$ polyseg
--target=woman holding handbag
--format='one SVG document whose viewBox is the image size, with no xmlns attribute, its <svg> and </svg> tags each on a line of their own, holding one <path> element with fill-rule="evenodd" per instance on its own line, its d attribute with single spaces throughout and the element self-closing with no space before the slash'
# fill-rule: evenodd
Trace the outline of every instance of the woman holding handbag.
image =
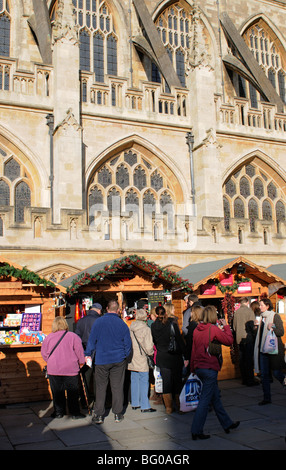
<svg viewBox="0 0 286 470">
<path fill-rule="evenodd" d="M 179 397 L 182 387 L 182 380 L 183 358 L 185 354 L 185 344 L 180 332 L 177 321 L 173 321 L 173 318 L 168 316 L 164 307 L 162 306 L 157 306 L 156 309 L 157 319 L 151 326 L 151 330 L 154 343 L 157 350 L 156 359 L 156 365 L 160 368 L 163 384 L 163 399 L 167 415 L 173 413 L 173 397 L 175 400 L 178 412 L 180 408 Z M 173 348 L 171 352 L 171 344 Z"/>
<path fill-rule="evenodd" d="M 198 376 L 202 383 L 202 391 L 198 405 L 192 423 L 192 439 L 206 439 L 211 436 L 203 433 L 204 424 L 206 420 L 210 405 L 212 405 L 221 425 L 227 434 L 231 429 L 235 429 L 239 425 L 238 421 L 234 423 L 226 412 L 222 404 L 217 380 L 218 372 L 221 368 L 222 364 L 220 350 L 222 344 L 229 346 L 233 343 L 233 338 L 231 330 L 224 319 L 220 320 L 220 328 L 217 324 L 217 313 L 216 308 L 212 305 L 204 307 L 202 323 L 199 323 L 193 334 L 193 344 L 192 348 L 190 370 Z M 215 349 L 218 349 L 217 354 Z"/>
<path fill-rule="evenodd" d="M 132 342 L 132 355 L 131 362 L 128 364 L 128 368 L 131 372 L 131 401 L 132 409 L 135 410 L 141 408 L 141 412 L 155 412 L 155 409 L 151 408 L 148 397 L 149 387 L 149 370 L 148 357 L 154 354 L 153 342 L 150 329 L 147 325 L 147 312 L 143 309 L 137 309 L 135 316 L 136 320 L 132 322 L 130 326 L 130 334 Z"/>
<path fill-rule="evenodd" d="M 282 384 L 286 385 L 285 380 L 285 376 L 281 370 L 285 368 L 284 355 L 284 347 L 281 338 L 284 334 L 284 329 L 282 320 L 279 314 L 275 314 L 272 303 L 269 298 L 265 298 L 260 301 L 261 318 L 259 322 L 254 349 L 254 368 L 256 373 L 261 373 L 262 385 L 264 396 L 263 400 L 258 405 L 265 405 L 271 403 L 270 375 L 271 371 L 276 379 Z M 278 350 L 275 355 L 264 351 L 264 346 L 266 341 L 267 333 L 272 331 L 277 339 Z"/>
<path fill-rule="evenodd" d="M 65 318 L 59 316 L 54 319 L 52 326 L 52 332 L 44 339 L 41 349 L 41 354 L 43 358 L 47 363 L 47 372 L 49 379 L 53 398 L 54 412 L 51 417 L 62 418 L 66 413 L 66 403 L 65 390 L 67 393 L 67 403 L 69 412 L 74 420 L 86 417 L 80 413 L 79 400 L 79 382 L 78 378 L 80 369 L 85 363 L 84 351 L 80 337 L 74 333 L 68 331 L 68 325 Z"/>
</svg>

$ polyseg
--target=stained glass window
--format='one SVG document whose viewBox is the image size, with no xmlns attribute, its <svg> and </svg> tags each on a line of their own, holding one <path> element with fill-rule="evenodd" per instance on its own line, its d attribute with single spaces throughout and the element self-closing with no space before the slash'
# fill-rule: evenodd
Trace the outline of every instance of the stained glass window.
<svg viewBox="0 0 286 470">
<path fill-rule="evenodd" d="M 230 197 L 223 199 L 225 224 L 230 216 L 231 207 L 233 207 L 234 216 L 239 218 L 244 217 L 246 204 L 248 205 L 248 214 L 250 227 L 250 231 L 253 232 L 256 230 L 256 222 L 260 219 L 270 221 L 275 220 L 277 233 L 279 230 L 279 221 L 283 221 L 285 216 L 285 204 L 283 200 L 285 197 L 283 191 L 274 180 L 270 177 L 270 173 L 273 177 L 273 169 L 267 173 L 265 166 L 263 171 L 257 165 L 252 162 L 237 170 L 229 177 L 224 186 L 224 193 Z M 238 182 L 240 197 L 236 199 L 237 193 L 234 178 Z M 225 229 L 227 230 L 228 223 Z"/>
<path fill-rule="evenodd" d="M 108 168 L 105 167 L 101 169 L 98 174 L 98 183 L 99 183 L 105 188 L 111 184 L 112 182 L 112 175 Z"/>
<path fill-rule="evenodd" d="M 147 182 L 145 170 L 141 167 L 137 167 L 134 172 L 134 186 L 136 187 L 140 190 L 144 189 L 146 186 Z"/>
<path fill-rule="evenodd" d="M 3 56 L 9 57 L 10 55 L 10 19 L 7 14 L 8 13 L 5 13 L 0 16 L 0 55 Z M 2 3 L 2 9 L 0 4 L 0 12 L 3 11 L 3 1 Z"/>
<path fill-rule="evenodd" d="M 286 218 L 285 213 L 285 206 L 283 202 L 282 201 L 278 201 L 276 205 L 276 218 L 277 228 L 277 232 L 280 233 L 280 224 L 281 222 L 285 222 Z"/>
<path fill-rule="evenodd" d="M 258 209 L 258 205 L 256 201 L 253 199 L 252 198 L 249 202 L 248 207 L 248 212 L 250 224 L 250 230 L 251 232 L 255 232 L 255 222 L 259 217 Z"/>
<path fill-rule="evenodd" d="M 10 191 L 9 186 L 5 181 L 1 180 L 0 181 L 0 206 L 9 206 L 10 204 Z"/>
<path fill-rule="evenodd" d="M 4 165 L 4 175 L 9 179 L 12 181 L 20 177 L 20 166 L 18 162 L 13 158 L 9 159 Z"/>
<path fill-rule="evenodd" d="M 152 221 L 157 211 L 164 228 L 164 234 L 167 229 L 173 230 L 175 225 L 175 195 L 172 180 L 163 173 L 158 171 L 154 165 L 138 152 L 131 148 L 120 153 L 103 164 L 101 168 L 97 169 L 94 173 L 88 193 L 89 223 L 93 222 L 95 215 L 95 211 L 100 209 L 104 201 L 107 201 L 107 208 L 109 212 L 109 216 L 116 215 L 120 215 L 123 208 L 124 212 L 122 214 L 122 222 L 127 231 L 128 223 L 127 217 L 132 218 L 132 227 L 138 229 L 147 229 L 154 235 Z M 155 232 L 158 234 L 162 227 L 159 222 Z M 110 228 L 109 235 L 108 240 L 112 235 L 112 231 Z M 106 217 L 105 211 L 102 217 Z M 135 213 L 136 217 L 132 217 Z"/>
<path fill-rule="evenodd" d="M 96 81 L 100 82 L 104 82 L 104 78 L 105 74 L 117 75 L 117 66 L 118 62 L 117 53 L 117 39 L 112 16 L 106 3 L 99 0 L 73 0 L 76 14 L 76 22 L 80 29 L 79 38 L 80 36 L 80 70 L 94 71 Z"/>
<path fill-rule="evenodd" d="M 120 165 L 117 170 L 116 175 L 116 182 L 120 188 L 121 187 L 123 189 L 127 187 L 129 184 L 129 174 L 128 170 L 124 165 Z"/>
<path fill-rule="evenodd" d="M 24 222 L 24 209 L 31 206 L 31 191 L 27 183 L 23 181 L 16 186 L 15 195 L 15 221 L 18 222 Z"/>
<path fill-rule="evenodd" d="M 229 231 L 230 229 L 230 205 L 228 200 L 225 196 L 223 199 L 224 215 L 224 226 L 226 231 Z"/>
<path fill-rule="evenodd" d="M 265 23 L 263 19 L 261 19 L 254 25 L 253 25 L 244 33 L 243 37 L 257 61 L 268 77 L 273 86 L 278 92 L 282 100 L 285 102 L 285 73 L 282 67 L 283 65 L 281 58 L 284 54 L 284 48 L 276 36 Z"/>
<path fill-rule="evenodd" d="M 240 198 L 236 198 L 234 202 L 234 217 L 237 218 L 244 218 L 245 216 L 245 209 L 243 201 Z"/>
</svg>

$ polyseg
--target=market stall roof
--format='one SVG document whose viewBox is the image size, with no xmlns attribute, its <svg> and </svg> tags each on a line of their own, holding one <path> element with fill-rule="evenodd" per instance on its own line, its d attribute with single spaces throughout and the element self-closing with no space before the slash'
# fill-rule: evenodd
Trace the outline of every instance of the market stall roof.
<svg viewBox="0 0 286 470">
<path fill-rule="evenodd" d="M 271 265 L 266 269 L 270 272 L 278 276 L 284 280 L 286 283 L 286 263 L 282 263 L 282 264 Z"/>
<path fill-rule="evenodd" d="M 109 277 L 111 276 L 121 269 L 126 268 L 135 267 L 143 271 L 154 279 L 156 279 L 164 284 L 169 286 L 170 289 L 181 288 L 189 292 L 192 292 L 192 285 L 189 281 L 184 279 L 176 273 L 165 268 L 163 268 L 151 261 L 147 261 L 144 257 L 140 257 L 136 255 L 131 255 L 114 259 L 95 264 L 64 280 L 60 284 L 66 288 L 68 293 L 71 294 L 75 293 L 79 290 L 81 286 L 96 282 L 101 282 L 105 277 Z"/>
<path fill-rule="evenodd" d="M 284 286 L 284 280 L 278 275 L 252 262 L 245 258 L 240 256 L 241 257 L 220 260 L 216 260 L 208 262 L 193 264 L 191 264 L 176 273 L 193 284 L 194 290 L 195 290 L 200 286 L 215 278 L 220 274 L 233 267 L 233 266 L 241 264 L 247 266 L 248 275 L 252 275 L 259 280 L 264 282 L 269 285 L 273 283 L 282 283 Z"/>
<path fill-rule="evenodd" d="M 55 288 L 59 290 L 63 293 L 67 293 L 65 287 L 41 277 L 36 273 L 27 269 L 27 268 L 9 260 L 4 257 L 0 256 L 0 281 L 2 277 L 13 277 L 25 281 L 29 284 L 39 286 Z"/>
</svg>

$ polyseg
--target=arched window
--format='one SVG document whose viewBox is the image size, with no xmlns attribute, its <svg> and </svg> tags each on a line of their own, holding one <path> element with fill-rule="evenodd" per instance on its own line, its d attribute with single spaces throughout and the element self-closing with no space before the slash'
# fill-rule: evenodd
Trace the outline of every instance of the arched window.
<svg viewBox="0 0 286 470">
<path fill-rule="evenodd" d="M 32 194 L 31 189 L 33 185 L 32 181 L 29 176 L 27 168 L 15 156 L 10 154 L 8 150 L 6 152 L 0 148 L 0 152 L 3 159 L 3 174 L 0 174 L 0 206 L 9 206 L 14 207 L 14 220 L 18 223 L 24 223 L 24 218 L 25 208 L 31 207 L 31 200 Z"/>
<path fill-rule="evenodd" d="M 186 87 L 186 67 L 185 63 L 189 50 L 191 40 L 193 33 L 190 26 L 192 23 L 192 12 L 178 2 L 165 10 L 158 18 L 156 22 L 157 29 L 164 45 L 172 62 L 181 83 L 182 87 Z M 166 83 L 166 92 L 170 91 Z M 157 78 L 155 81 L 162 81 Z"/>
<path fill-rule="evenodd" d="M 9 57 L 10 55 L 10 16 L 9 12 L 10 12 L 9 4 L 8 0 L 1 0 L 0 3 L 0 56 L 4 56 Z"/>
<path fill-rule="evenodd" d="M 5 181 L 1 180 L 0 181 L 0 206 L 9 206 L 10 204 L 10 190 L 9 186 Z"/>
<path fill-rule="evenodd" d="M 277 233 L 280 233 L 280 226 L 281 222 L 285 222 L 286 218 L 285 211 L 285 206 L 283 202 L 282 201 L 278 201 L 276 204 L 276 219 L 277 229 Z"/>
<path fill-rule="evenodd" d="M 147 183 L 146 174 L 145 170 L 141 167 L 137 167 L 134 171 L 134 177 L 133 175 L 134 181 L 134 186 L 141 190 L 145 188 L 146 188 Z"/>
<path fill-rule="evenodd" d="M 272 220 L 272 208 L 270 202 L 268 200 L 264 200 L 262 206 L 262 216 L 263 220 L 268 220 L 268 221 Z"/>
<path fill-rule="evenodd" d="M 245 216 L 245 209 L 243 201 L 240 198 L 236 198 L 234 202 L 234 217 L 237 218 L 244 218 Z"/>
<path fill-rule="evenodd" d="M 254 158 L 251 162 L 236 170 L 227 179 L 223 187 L 224 197 L 223 201 L 224 209 L 225 229 L 228 230 L 230 213 L 233 213 L 235 218 L 245 217 L 245 207 L 248 207 L 248 214 L 250 229 L 251 233 L 255 231 L 258 220 L 273 221 L 277 232 L 279 233 L 279 223 L 285 220 L 285 204 L 284 185 L 280 187 L 271 168 L 264 164 L 260 166 L 258 159 Z"/>
<path fill-rule="evenodd" d="M 229 231 L 230 229 L 230 205 L 228 199 L 225 197 L 223 197 L 223 201 L 224 215 L 224 226 L 226 231 Z"/>
<path fill-rule="evenodd" d="M 23 181 L 16 186 L 15 193 L 15 222 L 20 222 L 18 223 L 24 222 L 24 209 L 31 206 L 31 192 L 29 187 L 27 183 Z"/>
<path fill-rule="evenodd" d="M 170 195 L 167 191 L 164 191 L 160 198 L 160 212 L 165 216 L 166 216 L 167 225 L 166 229 L 173 229 L 174 227 L 174 210 L 173 203 L 172 199 Z"/>
<path fill-rule="evenodd" d="M 83 70 L 90 71 L 90 37 L 89 33 L 85 30 L 81 30 L 83 31 L 80 31 L 80 69 Z"/>
<path fill-rule="evenodd" d="M 249 202 L 248 207 L 248 211 L 250 226 L 250 230 L 251 232 L 255 232 L 255 222 L 259 217 L 258 206 L 257 202 L 253 199 L 252 198 Z"/>
<path fill-rule="evenodd" d="M 107 223 L 106 218 L 109 218 L 110 229 L 108 233 L 111 237 L 115 232 L 110 228 L 113 223 L 112 216 L 121 216 L 121 222 L 124 226 L 122 234 L 134 228 L 141 234 L 145 230 L 149 234 L 166 234 L 168 230 L 174 230 L 176 221 L 175 214 L 175 208 L 176 198 L 180 189 L 177 181 L 174 185 L 174 178 L 170 177 L 169 171 L 165 174 L 163 166 L 151 160 L 139 151 L 131 148 L 122 151 L 116 156 L 112 156 L 110 160 L 105 161 L 94 173 L 89 185 L 87 199 L 89 215 L 89 223 L 92 224 L 96 213 L 102 209 L 103 225 Z M 103 206 L 107 205 L 108 215 Z M 118 225 L 118 217 L 113 222 Z M 98 238 L 103 237 L 99 232 Z M 97 228 L 101 225 L 97 223 Z"/>
<path fill-rule="evenodd" d="M 253 55 L 269 79 L 273 86 L 280 95 L 281 99 L 285 102 L 285 71 L 286 67 L 284 47 L 283 46 L 273 31 L 269 27 L 261 17 L 256 23 L 251 25 L 243 35 L 243 38 L 250 49 Z"/>
<path fill-rule="evenodd" d="M 91 189 L 89 196 L 89 223 L 90 225 L 94 221 L 95 215 L 98 211 L 102 211 L 103 209 L 103 196 L 101 190 L 99 190 L 96 186 Z"/>
<path fill-rule="evenodd" d="M 117 66 L 118 62 L 117 53 L 117 38 L 113 22 L 113 18 L 106 2 L 98 0 L 73 0 L 73 4 L 75 8 L 76 18 L 76 22 L 80 29 L 79 37 L 80 37 L 80 70 L 93 71 L 95 74 L 95 80 L 99 82 L 104 82 L 104 78 L 105 74 L 117 75 Z"/>
<path fill-rule="evenodd" d="M 107 206 L 108 210 L 111 215 L 114 214 L 120 213 L 121 207 L 121 199 L 119 191 L 114 188 L 112 188 L 109 192 L 107 198 Z"/>
</svg>

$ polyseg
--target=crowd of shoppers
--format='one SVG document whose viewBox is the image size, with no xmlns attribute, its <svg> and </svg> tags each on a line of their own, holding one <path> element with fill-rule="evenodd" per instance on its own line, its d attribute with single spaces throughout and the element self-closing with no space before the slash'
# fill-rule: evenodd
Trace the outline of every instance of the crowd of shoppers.
<svg viewBox="0 0 286 470">
<path fill-rule="evenodd" d="M 281 338 L 284 334 L 283 323 L 280 316 L 274 312 L 271 301 L 266 298 L 250 303 L 247 297 L 241 299 L 239 308 L 234 311 L 232 325 L 227 324 L 224 318 L 219 319 L 216 307 L 212 305 L 202 306 L 197 296 L 188 296 L 185 309 L 181 333 L 174 307 L 171 303 L 154 307 L 149 316 L 145 305 L 135 311 L 135 318 L 128 326 L 121 316 L 118 302 L 110 300 L 104 314 L 100 303 L 93 304 L 87 315 L 77 322 L 74 333 L 68 331 L 67 321 L 62 317 L 56 317 L 53 324 L 52 333 L 45 338 L 42 345 L 42 355 L 47 364 L 47 371 L 52 391 L 54 410 L 53 417 L 60 418 L 65 414 L 67 409 L 74 419 L 85 417 L 80 410 L 79 401 L 80 385 L 80 375 L 88 404 L 93 391 L 94 402 L 92 422 L 101 425 L 104 421 L 108 386 L 111 394 L 111 408 L 116 422 L 120 422 L 124 417 L 124 392 L 126 377 L 130 377 L 129 399 L 132 410 L 140 409 L 142 413 L 153 413 L 157 411 L 150 404 L 150 381 L 152 374 L 147 356 L 153 356 L 157 368 L 159 368 L 162 379 L 162 394 L 156 394 L 156 399 L 162 397 L 166 413 L 180 412 L 180 394 L 185 380 L 184 372 L 196 374 L 203 385 L 198 405 L 193 415 L 191 431 L 192 439 L 206 439 L 211 437 L 204 433 L 204 426 L 209 410 L 213 409 L 223 429 L 227 433 L 239 426 L 239 421 L 234 422 L 227 413 L 222 404 L 217 377 L 222 365 L 222 354 L 213 352 L 211 348 L 213 344 L 229 346 L 236 342 L 239 353 L 239 361 L 242 383 L 247 386 L 262 384 L 263 398 L 259 405 L 271 404 L 271 386 L 272 374 L 281 384 L 286 385 L 285 373 L 284 348 Z M 274 332 L 278 347 L 276 354 L 265 353 L 264 346 L 268 331 Z"/>
</svg>

